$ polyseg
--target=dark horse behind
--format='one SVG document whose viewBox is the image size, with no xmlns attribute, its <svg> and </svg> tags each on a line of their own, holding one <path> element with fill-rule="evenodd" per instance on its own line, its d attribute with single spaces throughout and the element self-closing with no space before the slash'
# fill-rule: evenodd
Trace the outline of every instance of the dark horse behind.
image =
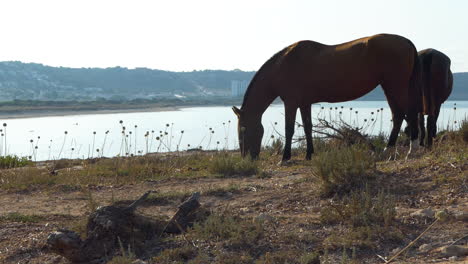
<svg viewBox="0 0 468 264">
<path fill-rule="evenodd" d="M 422 96 L 421 98 L 423 107 L 418 116 L 418 120 L 420 136 L 420 145 L 423 147 L 426 133 L 424 116 L 427 115 L 427 145 L 428 147 L 432 146 L 433 139 L 436 135 L 437 129 L 437 121 L 440 111 L 441 106 L 448 98 L 452 92 L 453 82 L 453 76 L 450 69 L 451 61 L 449 57 L 440 51 L 433 49 L 426 49 L 418 52 L 420 61 L 422 66 Z M 409 135 L 409 127 L 407 127 L 404 132 Z"/>
<path fill-rule="evenodd" d="M 289 46 L 277 53 L 260 68 L 248 86 L 241 108 L 233 107 L 234 112 L 238 117 L 238 135 L 241 152 L 243 156 L 250 154 L 252 158 L 257 158 L 260 152 L 262 138 L 264 131 L 261 121 L 262 115 L 275 98 L 280 97 L 284 103 L 285 109 L 285 146 L 282 161 L 291 159 L 291 146 L 297 109 L 300 109 L 306 137 L 307 147 L 306 159 L 310 159 L 313 152 L 312 135 L 311 104 L 322 102 L 342 102 L 356 99 L 366 94 L 380 84 L 384 91 L 393 115 L 393 126 L 387 147 L 394 147 L 403 119 L 407 119 L 411 129 L 411 139 L 416 140 L 418 136 L 417 123 L 417 114 L 420 109 L 419 91 L 420 71 L 417 50 L 411 41 L 398 35 L 380 34 L 362 38 L 338 45 L 326 45 L 312 41 L 300 41 Z"/>
</svg>

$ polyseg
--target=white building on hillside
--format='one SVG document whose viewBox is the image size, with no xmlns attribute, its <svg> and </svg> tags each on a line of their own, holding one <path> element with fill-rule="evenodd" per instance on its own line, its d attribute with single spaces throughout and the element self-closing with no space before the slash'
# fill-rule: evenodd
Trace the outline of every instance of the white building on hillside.
<svg viewBox="0 0 468 264">
<path fill-rule="evenodd" d="M 236 97 L 243 96 L 248 86 L 249 82 L 245 80 L 240 81 L 238 80 L 232 80 L 231 83 L 231 96 Z"/>
</svg>

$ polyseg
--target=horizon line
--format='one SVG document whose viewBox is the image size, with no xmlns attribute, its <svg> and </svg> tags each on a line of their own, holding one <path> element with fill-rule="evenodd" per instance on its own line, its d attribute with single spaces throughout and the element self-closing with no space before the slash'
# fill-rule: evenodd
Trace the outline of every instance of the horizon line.
<svg viewBox="0 0 468 264">
<path fill-rule="evenodd" d="M 10 60 L 6 61 L 0 61 L 0 63 L 12 63 L 33 64 L 41 65 L 43 66 L 55 68 L 60 68 L 81 69 L 103 69 L 124 68 L 130 70 L 142 69 L 146 69 L 159 71 L 172 72 L 186 72 L 207 71 L 231 71 L 252 72 L 257 72 L 257 70 L 244 70 L 237 68 L 229 70 L 225 69 L 210 69 L 204 68 L 206 69 L 200 70 L 194 69 L 190 71 L 180 71 L 166 70 L 154 68 L 144 67 L 146 66 L 136 67 L 131 67 L 116 65 L 117 66 L 101 67 L 87 67 L 81 66 L 81 67 L 59 66 L 54 66 L 42 63 L 34 62 L 25 62 L 17 60 Z M 453 72 L 453 74 L 460 73 L 468 73 L 468 70 L 464 71 L 461 71 Z"/>
</svg>

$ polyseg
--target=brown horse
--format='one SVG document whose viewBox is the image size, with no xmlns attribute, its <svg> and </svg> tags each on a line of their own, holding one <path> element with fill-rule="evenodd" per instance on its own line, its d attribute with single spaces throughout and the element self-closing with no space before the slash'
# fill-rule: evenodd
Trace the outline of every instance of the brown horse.
<svg viewBox="0 0 468 264">
<path fill-rule="evenodd" d="M 417 113 L 419 109 L 418 100 L 413 100 L 419 96 L 418 77 L 420 73 L 416 48 L 410 40 L 397 35 L 380 34 L 374 36 L 366 37 L 338 45 L 326 45 L 312 41 L 300 41 L 285 48 L 268 60 L 259 70 L 251 81 L 245 94 L 241 110 L 233 106 L 233 110 L 238 117 L 238 134 L 241 153 L 245 157 L 249 152 L 252 158 L 257 158 L 259 154 L 264 130 L 261 122 L 261 118 L 265 110 L 278 96 L 283 100 L 285 108 L 285 132 L 286 140 L 282 160 L 289 160 L 291 156 L 291 144 L 294 131 L 294 125 L 297 109 L 300 109 L 306 137 L 307 147 L 306 159 L 310 159 L 313 152 L 311 112 L 311 104 L 321 102 L 340 102 L 352 100 L 361 97 L 375 88 L 378 84 L 382 86 L 393 115 L 393 127 L 388 144 L 389 148 L 394 146 L 401 126 L 402 121 L 405 117 L 410 121 L 411 135 L 412 140 L 417 139 Z"/>
<path fill-rule="evenodd" d="M 420 138 L 420 145 L 423 146 L 425 137 L 425 124 L 424 115 L 428 115 L 427 122 L 427 145 L 432 147 L 433 139 L 436 135 L 437 126 L 436 125 L 441 106 L 448 98 L 452 92 L 453 82 L 453 76 L 451 70 L 450 71 L 451 62 L 450 58 L 443 53 L 434 49 L 426 49 L 419 52 L 418 53 L 422 68 L 422 103 L 423 107 L 418 116 Z M 409 133 L 408 129 L 404 130 L 408 135 Z"/>
</svg>

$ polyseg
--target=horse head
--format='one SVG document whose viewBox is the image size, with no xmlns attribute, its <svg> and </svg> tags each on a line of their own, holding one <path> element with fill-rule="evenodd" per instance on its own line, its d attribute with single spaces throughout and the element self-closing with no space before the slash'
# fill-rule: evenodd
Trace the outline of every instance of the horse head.
<svg viewBox="0 0 468 264">
<path fill-rule="evenodd" d="M 248 115 L 244 111 L 234 106 L 232 108 L 234 112 L 238 118 L 238 134 L 239 146 L 241 151 L 242 157 L 246 157 L 249 153 L 252 159 L 257 159 L 260 153 L 261 143 L 264 131 L 263 127 L 261 123 L 261 117 L 257 117 Z"/>
</svg>

